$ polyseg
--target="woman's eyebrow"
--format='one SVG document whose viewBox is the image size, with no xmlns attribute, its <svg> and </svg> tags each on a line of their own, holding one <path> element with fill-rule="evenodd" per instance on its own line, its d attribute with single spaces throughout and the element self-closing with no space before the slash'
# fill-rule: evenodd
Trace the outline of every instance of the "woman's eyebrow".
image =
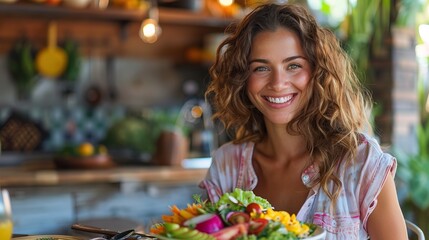
<svg viewBox="0 0 429 240">
<path fill-rule="evenodd" d="M 269 61 L 265 59 L 251 59 L 249 62 L 249 64 L 256 62 L 261 63 L 268 63 Z"/>
<path fill-rule="evenodd" d="M 306 60 L 308 59 L 303 56 L 298 55 L 296 56 L 292 56 L 287 58 L 282 61 L 283 62 L 289 62 L 293 60 L 301 58 L 301 59 Z"/>
<path fill-rule="evenodd" d="M 292 56 L 284 59 L 282 62 L 289 62 L 293 60 L 301 58 L 301 59 L 306 60 L 308 60 L 304 57 L 299 55 L 295 56 Z M 257 58 L 255 59 L 251 59 L 249 62 L 249 64 L 256 62 L 261 63 L 268 63 L 270 62 L 266 59 Z"/>
</svg>

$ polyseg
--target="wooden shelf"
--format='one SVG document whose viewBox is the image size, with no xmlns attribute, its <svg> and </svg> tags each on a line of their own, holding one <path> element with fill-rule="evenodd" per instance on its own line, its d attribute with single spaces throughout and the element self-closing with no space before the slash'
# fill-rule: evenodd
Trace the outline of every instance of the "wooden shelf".
<svg viewBox="0 0 429 240">
<path fill-rule="evenodd" d="M 0 4 L 0 15 L 4 16 L 7 15 L 17 16 L 38 17 L 48 18 L 69 19 L 86 19 L 101 20 L 108 21 L 106 20 L 119 21 L 134 21 L 143 19 L 146 14 L 144 11 L 134 10 L 126 10 L 111 8 L 106 9 L 86 8 L 74 8 L 62 6 L 53 6 L 38 4 L 21 4 Z"/>
<path fill-rule="evenodd" d="M 0 54 L 8 51 L 17 38 L 25 36 L 37 45 L 41 46 L 46 43 L 46 33 L 47 21 L 58 21 L 58 38 L 72 37 L 81 44 L 81 51 L 87 54 L 93 50 L 94 42 L 98 49 L 98 54 L 103 55 L 136 56 L 155 57 L 176 59 L 181 62 L 187 51 L 191 46 L 202 47 L 208 34 L 222 34 L 227 26 L 233 22 L 235 18 L 219 17 L 212 16 L 207 12 L 163 7 L 159 7 L 159 20 L 163 32 L 156 44 L 143 44 L 138 34 L 141 23 L 147 16 L 147 10 L 129 10 L 110 7 L 104 9 L 90 8 L 73 8 L 61 5 L 53 6 L 28 2 L 19 2 L 10 4 L 0 3 L 0 20 L 2 28 L 0 32 Z"/>
<path fill-rule="evenodd" d="M 128 10 L 110 7 L 106 9 L 86 8 L 74 8 L 63 6 L 53 6 L 38 4 L 23 3 L 9 4 L 0 3 L 0 16 L 10 16 L 46 18 L 63 19 L 90 20 L 123 22 L 142 21 L 147 15 L 146 11 L 140 10 Z M 234 20 L 229 18 L 214 17 L 204 13 L 196 12 L 185 10 L 166 8 L 160 8 L 159 13 L 159 19 L 160 23 L 171 24 L 195 26 L 203 26 L 224 28 Z"/>
<path fill-rule="evenodd" d="M 174 9 L 160 8 L 159 14 L 159 18 L 161 25 L 162 23 L 183 25 L 194 26 L 198 26 L 215 27 L 224 28 L 236 19 L 231 18 L 227 18 L 215 17 L 209 15 L 205 13 Z"/>
<path fill-rule="evenodd" d="M 81 170 L 59 170 L 53 169 L 30 171 L 18 167 L 4 168 L 0 168 L 0 174 L 2 177 L 0 180 L 0 186 L 7 187 L 40 186 L 49 186 L 73 184 L 85 184 L 108 183 L 140 182 L 147 183 L 151 182 L 156 183 L 171 183 L 180 184 L 191 183 L 195 184 L 203 179 L 207 172 L 207 168 L 195 169 L 186 169 L 179 167 L 145 167 L 133 166 L 131 167 L 120 167 L 108 169 Z"/>
</svg>

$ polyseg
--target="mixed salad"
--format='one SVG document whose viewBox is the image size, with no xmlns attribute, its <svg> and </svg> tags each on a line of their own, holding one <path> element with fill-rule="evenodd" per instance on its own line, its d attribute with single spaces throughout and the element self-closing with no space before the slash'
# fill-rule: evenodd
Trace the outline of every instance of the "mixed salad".
<svg viewBox="0 0 429 240">
<path fill-rule="evenodd" d="M 215 203 L 207 201 L 203 201 L 199 195 L 193 195 L 195 202 L 182 209 L 175 206 L 170 207 L 172 215 L 162 215 L 163 222 L 154 224 L 151 228 L 151 233 L 155 235 L 159 239 L 169 240 L 173 239 L 202 240 L 254 240 L 276 240 L 303 239 L 311 235 L 315 231 L 316 226 L 312 224 L 303 223 L 297 220 L 295 215 L 284 211 L 275 211 L 269 202 L 265 199 L 255 195 L 252 191 L 246 191 L 236 188 L 233 192 L 222 195 L 219 201 Z"/>
</svg>

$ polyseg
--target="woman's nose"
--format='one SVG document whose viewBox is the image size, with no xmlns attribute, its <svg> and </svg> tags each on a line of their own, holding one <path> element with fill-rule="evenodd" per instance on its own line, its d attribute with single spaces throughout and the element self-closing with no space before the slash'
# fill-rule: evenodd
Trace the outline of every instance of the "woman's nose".
<svg viewBox="0 0 429 240">
<path fill-rule="evenodd" d="M 271 77 L 270 86 L 273 90 L 279 91 L 284 89 L 290 82 L 288 78 L 286 73 L 282 70 L 278 70 L 278 69 L 274 71 Z"/>
</svg>

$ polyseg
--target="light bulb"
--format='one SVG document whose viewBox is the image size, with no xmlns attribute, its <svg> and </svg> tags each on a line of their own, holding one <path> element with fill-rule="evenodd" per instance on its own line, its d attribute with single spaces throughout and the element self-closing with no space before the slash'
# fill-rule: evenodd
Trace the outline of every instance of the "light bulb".
<svg viewBox="0 0 429 240">
<path fill-rule="evenodd" d="M 141 25 L 139 32 L 139 35 L 142 40 L 147 43 L 152 43 L 156 42 L 161 33 L 161 29 L 158 23 L 158 22 L 153 19 L 149 18 L 149 19 L 144 20 Z"/>
<path fill-rule="evenodd" d="M 201 106 L 197 105 L 197 106 L 192 107 L 191 112 L 191 114 L 193 118 L 200 118 L 203 114 L 203 108 Z"/>
<path fill-rule="evenodd" d="M 225 7 L 230 6 L 234 3 L 234 0 L 218 0 L 218 1 L 220 5 Z"/>
</svg>

